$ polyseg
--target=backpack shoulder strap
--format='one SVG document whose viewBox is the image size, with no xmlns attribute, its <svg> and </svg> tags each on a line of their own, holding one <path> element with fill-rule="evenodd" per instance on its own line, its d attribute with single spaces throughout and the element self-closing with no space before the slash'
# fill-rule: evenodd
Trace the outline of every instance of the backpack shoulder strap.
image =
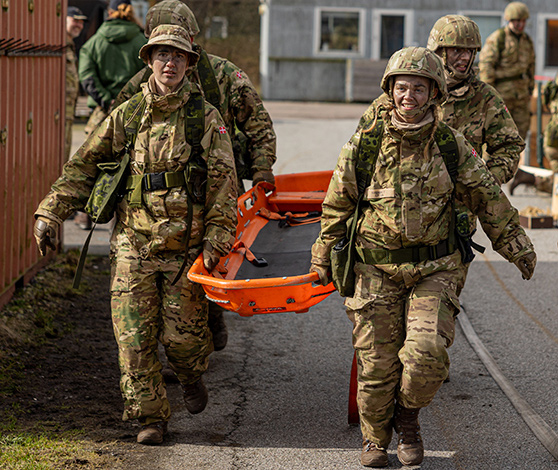
<svg viewBox="0 0 558 470">
<path fill-rule="evenodd" d="M 435 139 L 437 144 L 440 149 L 443 158 L 447 169 L 454 184 L 455 185 L 457 174 L 459 155 L 457 143 L 453 132 L 448 125 L 442 122 L 439 122 L 438 127 L 435 132 Z"/>
<path fill-rule="evenodd" d="M 192 155 L 199 161 L 202 153 L 201 142 L 204 134 L 205 124 L 205 109 L 204 98 L 200 92 L 192 92 L 185 106 L 185 139 L 192 148 Z"/>
<path fill-rule="evenodd" d="M 210 103 L 221 112 L 220 106 L 221 96 L 216 77 L 212 66 L 211 65 L 208 55 L 205 50 L 201 50 L 198 63 L 197 64 L 197 69 L 200 77 L 201 85 L 207 100 Z"/>
<path fill-rule="evenodd" d="M 124 127 L 126 135 L 126 139 L 129 147 L 133 147 L 136 138 L 140 120 L 147 105 L 142 92 L 138 92 L 127 101 L 124 111 Z"/>
<path fill-rule="evenodd" d="M 498 31 L 497 43 L 498 57 L 498 63 L 501 59 L 501 54 L 505 47 L 505 28 L 499 28 Z"/>
<path fill-rule="evenodd" d="M 363 194 L 365 190 L 370 184 L 379 152 L 381 144 L 384 124 L 382 119 L 378 119 L 374 128 L 368 131 L 362 131 L 359 141 L 357 152 L 356 171 L 356 175 L 359 197 Z"/>
</svg>

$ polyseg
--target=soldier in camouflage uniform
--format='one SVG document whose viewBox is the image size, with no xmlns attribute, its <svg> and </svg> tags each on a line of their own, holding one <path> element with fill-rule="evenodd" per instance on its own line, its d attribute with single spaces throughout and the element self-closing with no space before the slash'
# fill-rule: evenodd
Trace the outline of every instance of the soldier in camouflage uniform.
<svg viewBox="0 0 558 470">
<path fill-rule="evenodd" d="M 508 182 L 516 172 L 520 157 L 525 145 L 510 114 L 498 92 L 491 86 L 479 80 L 473 65 L 476 53 L 482 46 L 480 32 L 476 23 L 469 18 L 461 15 L 447 15 L 437 20 L 430 33 L 427 47 L 442 58 L 448 94 L 441 104 L 442 118 L 445 123 L 462 133 L 475 150 L 477 155 L 482 157 L 491 173 L 500 184 Z M 388 99 L 385 93 L 370 106 L 359 122 L 359 129 L 372 117 L 378 104 Z M 469 232 L 476 227 L 476 219 L 462 201 L 455 207 L 459 214 L 467 214 Z M 462 285 L 466 284 L 463 278 Z"/>
<path fill-rule="evenodd" d="M 69 159 L 71 150 L 72 140 L 72 130 L 76 105 L 79 92 L 79 83 L 76 52 L 74 40 L 80 35 L 84 25 L 84 21 L 88 19 L 77 7 L 69 6 L 67 12 L 66 28 L 67 32 L 66 65 L 66 76 L 65 80 L 66 88 L 66 105 L 65 112 L 66 116 L 65 129 L 65 162 Z"/>
<path fill-rule="evenodd" d="M 271 119 L 248 76 L 234 64 L 226 59 L 206 53 L 199 45 L 194 44 L 194 49 L 201 57 L 194 76 L 196 81 L 201 85 L 206 97 L 219 111 L 225 122 L 227 130 L 232 137 L 235 150 L 239 195 L 245 191 L 242 179 L 252 179 L 254 185 L 261 181 L 274 182 L 272 167 L 276 159 L 276 138 Z M 156 4 L 147 12 L 145 33 L 147 34 L 159 24 L 178 24 L 189 31 L 192 41 L 199 32 L 199 27 L 192 11 L 181 0 L 165 0 Z M 209 320 L 216 352 L 224 349 L 228 339 L 228 334 L 222 308 L 215 303 L 210 303 Z M 152 72 L 149 68 L 144 68 L 125 85 L 115 101 L 115 106 L 128 99 L 136 93 L 142 83 L 146 81 Z M 207 73 L 202 75 L 199 69 L 204 62 L 214 75 L 217 83 L 218 103 L 214 97 L 207 96 Z M 243 158 L 237 158 L 244 146 L 247 153 Z"/>
<path fill-rule="evenodd" d="M 157 353 L 158 340 L 163 344 L 170 364 L 183 386 L 186 406 L 191 413 L 201 413 L 207 404 L 207 391 L 201 378 L 208 366 L 208 358 L 213 349 L 207 322 L 208 305 L 201 285 L 191 283 L 184 274 L 176 284 L 171 284 L 187 256 L 189 266 L 203 249 L 204 266 L 211 272 L 221 256 L 230 250 L 236 231 L 236 179 L 231 141 L 218 111 L 206 102 L 201 149 L 195 152 L 186 139 L 186 105 L 191 95 L 200 93 L 197 85 L 189 81 L 185 74 L 194 67 L 199 55 L 192 50 L 189 36 L 181 26 L 163 25 L 153 30 L 148 43 L 140 51 L 141 57 L 155 72 L 142 87 L 142 99 L 145 103 L 138 126 L 134 147 L 130 154 L 128 193 L 117 206 L 115 214 L 116 223 L 111 239 L 111 286 L 113 326 L 118 347 L 121 372 L 121 389 L 125 402 L 123 420 L 138 419 L 142 427 L 137 439 L 144 444 L 162 443 L 171 413 Z M 126 103 L 113 110 L 64 167 L 63 173 L 36 211 L 35 237 L 42 253 L 49 247 L 54 247 L 60 224 L 74 211 L 84 207 L 97 176 L 99 163 L 114 161 L 127 143 L 125 127 L 131 122 Z M 195 185 L 187 176 L 172 183 L 169 178 L 184 175 L 193 153 L 205 162 L 207 172 L 201 185 Z M 186 239 L 189 206 L 193 211 L 190 238 Z M 203 195 L 191 205 L 189 201 L 194 189 Z M 134 204 L 135 188 L 139 188 L 139 200 Z M 154 175 L 165 174 L 156 186 Z"/>
<path fill-rule="evenodd" d="M 380 142 L 375 167 L 368 170 L 372 182 L 365 190 L 357 224 L 354 296 L 344 300 L 348 315 L 354 324 L 353 340 L 358 366 L 358 386 L 357 399 L 363 436 L 362 464 L 371 467 L 388 466 L 387 448 L 391 440 L 393 426 L 399 436 L 397 454 L 403 465 L 418 465 L 423 459 L 424 450 L 419 431 L 418 411 L 431 402 L 448 373 L 449 359 L 447 351 L 454 339 L 455 317 L 459 313 L 458 287 L 464 268 L 460 252 L 453 243 L 450 232 L 454 191 L 461 194 L 469 209 L 477 215 L 495 250 L 518 267 L 525 279 L 531 278 L 537 260 L 533 246 L 519 223 L 518 215 L 484 164 L 462 134 L 440 123 L 438 104 L 447 97 L 443 64 L 439 57 L 427 48 L 403 48 L 390 58 L 381 85 L 388 99 L 343 148 L 324 201 L 320 234 L 312 248 L 312 271 L 317 272 L 323 285 L 330 281 L 331 250 L 347 233 L 348 220 L 354 215 L 359 195 L 356 166 L 373 144 L 371 137 L 377 125 L 381 127 Z M 437 136 L 439 127 L 453 132 L 457 155 L 455 181 L 449 172 Z"/>
<path fill-rule="evenodd" d="M 554 173 L 558 173 L 558 74 L 554 81 L 549 82 L 543 87 L 541 99 L 543 106 L 547 107 L 551 115 L 550 119 L 544 131 L 543 148 L 543 152 L 549 163 L 549 167 Z M 512 195 L 516 187 L 521 184 L 533 186 L 538 190 L 552 195 L 552 188 L 554 179 L 554 175 L 548 176 L 538 176 L 523 170 L 519 169 L 513 179 L 510 183 L 509 188 Z"/>
<path fill-rule="evenodd" d="M 480 79 L 496 88 L 504 100 L 518 128 L 520 135 L 525 139 L 530 126 L 531 114 L 531 98 L 534 87 L 535 61 L 535 53 L 532 40 L 524 30 L 529 14 L 527 6 L 521 2 L 512 2 L 505 8 L 504 15 L 505 19 L 508 23 L 506 27 L 493 32 L 487 39 L 479 55 L 479 61 Z"/>
</svg>

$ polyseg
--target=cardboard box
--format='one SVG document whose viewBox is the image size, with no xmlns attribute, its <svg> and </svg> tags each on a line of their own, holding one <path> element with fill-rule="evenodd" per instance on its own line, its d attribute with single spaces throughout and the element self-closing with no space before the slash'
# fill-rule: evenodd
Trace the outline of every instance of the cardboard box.
<svg viewBox="0 0 558 470">
<path fill-rule="evenodd" d="M 554 228 L 554 218 L 549 215 L 538 216 L 524 215 L 520 215 L 519 218 L 521 226 L 531 229 L 542 228 Z"/>
<path fill-rule="evenodd" d="M 555 217 L 553 218 L 558 218 L 558 173 L 553 175 L 553 181 L 552 192 L 551 209 L 551 214 Z"/>
</svg>

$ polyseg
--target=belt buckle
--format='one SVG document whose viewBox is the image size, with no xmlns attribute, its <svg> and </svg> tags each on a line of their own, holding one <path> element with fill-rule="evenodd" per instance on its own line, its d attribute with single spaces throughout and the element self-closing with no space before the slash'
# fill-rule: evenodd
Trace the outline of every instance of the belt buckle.
<svg viewBox="0 0 558 470">
<path fill-rule="evenodd" d="M 436 260 L 437 258 L 437 245 L 429 245 L 428 247 L 429 259 L 432 260 Z"/>
<path fill-rule="evenodd" d="M 164 176 L 164 172 L 159 173 L 155 173 L 147 174 L 144 180 L 144 190 L 149 191 L 153 191 L 166 188 L 165 178 Z"/>
</svg>

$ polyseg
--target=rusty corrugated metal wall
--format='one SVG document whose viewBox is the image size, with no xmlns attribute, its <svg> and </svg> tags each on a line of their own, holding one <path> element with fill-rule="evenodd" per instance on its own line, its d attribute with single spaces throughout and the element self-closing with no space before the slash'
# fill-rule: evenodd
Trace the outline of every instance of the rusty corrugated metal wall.
<svg viewBox="0 0 558 470">
<path fill-rule="evenodd" d="M 16 286 L 26 283 L 39 267 L 45 263 L 38 252 L 33 236 L 33 213 L 41 199 L 45 196 L 53 182 L 60 174 L 64 156 L 64 99 L 65 67 L 63 49 L 66 43 L 66 2 L 59 0 L 0 0 L 0 219 L 0 307 L 10 298 Z"/>
</svg>

